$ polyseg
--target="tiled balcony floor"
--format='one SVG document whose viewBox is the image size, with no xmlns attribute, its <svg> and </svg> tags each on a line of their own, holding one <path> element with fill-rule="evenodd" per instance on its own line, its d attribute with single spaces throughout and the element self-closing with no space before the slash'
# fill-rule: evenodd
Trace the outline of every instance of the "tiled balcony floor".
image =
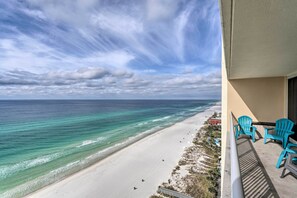
<svg viewBox="0 0 297 198">
<path fill-rule="evenodd" d="M 279 170 L 275 166 L 279 156 L 282 150 L 281 144 L 269 140 L 266 145 L 264 144 L 263 133 L 259 132 L 254 144 L 249 137 L 242 135 L 237 141 L 238 153 L 242 178 L 245 197 L 275 197 L 288 198 L 297 196 L 297 178 L 291 174 L 287 174 L 284 178 L 280 178 L 283 168 L 283 164 Z M 263 131 L 262 127 L 258 127 L 259 131 Z"/>
</svg>

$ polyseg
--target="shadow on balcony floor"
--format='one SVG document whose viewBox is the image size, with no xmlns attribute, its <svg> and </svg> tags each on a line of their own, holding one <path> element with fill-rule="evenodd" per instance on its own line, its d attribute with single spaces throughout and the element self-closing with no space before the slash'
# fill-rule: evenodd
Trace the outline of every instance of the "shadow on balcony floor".
<svg viewBox="0 0 297 198">
<path fill-rule="evenodd" d="M 237 140 L 238 153 L 241 172 L 245 197 L 254 197 L 252 198 L 261 197 L 266 198 L 270 197 L 279 198 L 279 196 L 265 169 L 256 152 L 252 144 L 249 139 L 242 137 Z"/>
</svg>

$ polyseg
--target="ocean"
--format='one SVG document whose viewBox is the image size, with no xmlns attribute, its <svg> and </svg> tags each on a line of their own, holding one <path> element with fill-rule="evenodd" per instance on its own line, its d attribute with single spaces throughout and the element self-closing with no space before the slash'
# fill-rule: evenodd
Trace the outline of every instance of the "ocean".
<svg viewBox="0 0 297 198">
<path fill-rule="evenodd" d="M 43 187 L 49 184 L 62 179 L 82 169 L 95 163 L 116 151 L 150 134 L 167 127 L 203 111 L 216 103 L 218 101 L 210 100 L 17 100 L 13 101 L 0 101 L 0 197 L 19 197 Z"/>
</svg>

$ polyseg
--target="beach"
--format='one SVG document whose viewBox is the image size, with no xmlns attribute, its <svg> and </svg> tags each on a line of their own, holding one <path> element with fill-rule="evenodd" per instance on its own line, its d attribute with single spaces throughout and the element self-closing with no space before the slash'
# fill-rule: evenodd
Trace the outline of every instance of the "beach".
<svg viewBox="0 0 297 198">
<path fill-rule="evenodd" d="M 171 172 L 178 162 L 182 155 L 184 149 L 192 144 L 192 139 L 207 118 L 211 116 L 216 111 L 220 111 L 220 106 L 214 106 L 196 115 L 157 132 L 123 149 L 89 167 L 58 182 L 41 189 L 26 197 L 41 197 L 45 198 L 60 197 L 102 197 L 106 198 L 125 197 L 133 198 L 148 197 L 154 194 L 161 183 L 170 177 Z"/>
</svg>

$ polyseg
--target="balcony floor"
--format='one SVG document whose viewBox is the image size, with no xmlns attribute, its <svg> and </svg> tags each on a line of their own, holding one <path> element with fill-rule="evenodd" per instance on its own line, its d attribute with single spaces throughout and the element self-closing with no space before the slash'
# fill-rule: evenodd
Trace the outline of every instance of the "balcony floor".
<svg viewBox="0 0 297 198">
<path fill-rule="evenodd" d="M 297 178 L 290 174 L 286 174 L 284 178 L 279 178 L 283 170 L 283 165 L 282 163 L 280 170 L 275 167 L 279 156 L 282 150 L 281 144 L 269 140 L 266 145 L 264 144 L 263 133 L 259 132 L 256 137 L 256 141 L 254 144 L 248 136 L 242 135 L 240 137 L 237 141 L 238 153 L 242 178 L 245 197 L 279 197 L 284 198 L 295 197 L 293 193 L 297 193 Z"/>
</svg>

